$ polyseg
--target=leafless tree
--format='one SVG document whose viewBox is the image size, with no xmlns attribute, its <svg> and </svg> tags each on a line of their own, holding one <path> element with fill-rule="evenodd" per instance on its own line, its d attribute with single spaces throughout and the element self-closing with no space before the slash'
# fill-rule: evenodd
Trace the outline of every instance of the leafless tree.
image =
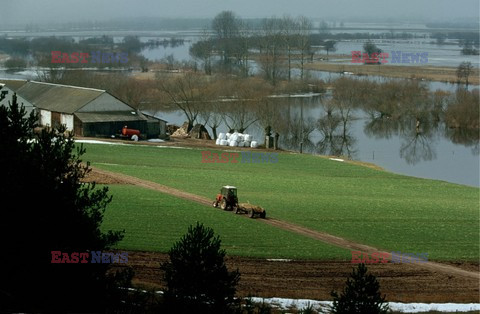
<svg viewBox="0 0 480 314">
<path fill-rule="evenodd" d="M 199 41 L 193 44 L 190 48 L 190 54 L 196 59 L 200 60 L 203 64 L 205 74 L 210 75 L 212 74 L 212 58 L 214 46 L 213 39 L 209 35 L 207 30 L 204 30 L 202 35 Z"/>
<path fill-rule="evenodd" d="M 232 11 L 222 11 L 221 13 L 217 14 L 212 22 L 212 29 L 215 31 L 218 48 L 222 51 L 222 59 L 225 64 L 229 63 L 229 59 L 235 51 L 236 45 L 236 40 L 239 36 L 239 20 L 236 16 Z"/>
<path fill-rule="evenodd" d="M 297 34 L 298 42 L 297 44 L 300 54 L 301 79 L 304 79 L 304 66 L 308 56 L 311 49 L 310 39 L 310 35 L 312 28 L 312 24 L 310 20 L 303 16 L 298 17 L 296 22 L 297 26 Z"/>
<path fill-rule="evenodd" d="M 167 102 L 175 105 L 182 111 L 183 111 L 187 119 L 188 125 L 187 131 L 190 131 L 201 110 L 201 106 L 205 101 L 210 99 L 209 95 L 210 91 L 207 80 L 199 75 L 192 73 L 188 73 L 167 79 L 158 78 L 157 80 L 159 88 L 164 94 Z"/>
<path fill-rule="evenodd" d="M 229 85 L 230 87 L 224 97 L 224 122 L 230 130 L 235 130 L 242 133 L 251 125 L 258 121 L 258 107 L 265 101 L 266 97 L 270 94 L 270 90 L 265 82 L 257 78 L 248 78 L 246 79 L 234 79 L 230 80 Z"/>
<path fill-rule="evenodd" d="M 281 32 L 283 44 L 285 52 L 287 58 L 288 72 L 288 80 L 291 81 L 291 69 L 292 55 L 294 51 L 297 38 L 295 33 L 296 29 L 296 22 L 289 16 L 284 16 L 282 20 L 281 27 Z"/>
<path fill-rule="evenodd" d="M 266 78 L 269 81 L 275 86 L 282 73 L 282 44 L 283 46 L 282 37 L 282 20 L 277 18 L 270 18 L 268 19 L 264 19 L 262 23 L 262 34 L 261 49 L 259 61 Z"/>
<path fill-rule="evenodd" d="M 469 77 L 473 71 L 473 64 L 472 66 L 471 62 L 462 62 L 458 67 L 456 73 L 459 81 L 460 83 L 463 78 L 465 79 L 466 88 L 468 88 L 469 80 L 468 82 Z"/>
</svg>

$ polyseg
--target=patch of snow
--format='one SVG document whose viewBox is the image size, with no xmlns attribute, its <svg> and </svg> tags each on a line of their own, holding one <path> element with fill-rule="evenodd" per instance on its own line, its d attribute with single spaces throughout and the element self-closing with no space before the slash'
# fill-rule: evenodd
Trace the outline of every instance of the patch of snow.
<svg viewBox="0 0 480 314">
<path fill-rule="evenodd" d="M 274 262 L 289 262 L 293 260 L 291 259 L 267 259 L 267 261 Z"/>
<path fill-rule="evenodd" d="M 161 148 L 166 148 L 181 149 L 186 149 L 190 150 L 195 149 L 197 148 L 186 147 L 176 146 L 165 146 L 159 145 L 154 147 Z M 148 146 L 146 145 L 139 145 L 142 146 Z"/>
<path fill-rule="evenodd" d="M 94 144 L 98 144 L 115 145 L 129 145 L 131 144 L 127 144 L 119 142 L 99 141 L 101 140 L 75 140 L 76 143 L 81 143 Z"/>
<path fill-rule="evenodd" d="M 470 303 L 466 304 L 458 303 L 409 303 L 389 302 L 388 304 L 393 311 L 398 311 L 404 313 L 419 313 L 432 311 L 445 312 L 463 312 L 476 311 L 480 310 L 480 303 Z M 303 310 L 311 306 L 315 309 L 320 310 L 328 310 L 333 303 L 332 301 L 321 301 L 305 299 L 268 298 L 263 298 L 253 297 L 251 301 L 261 303 L 263 302 L 280 307 L 282 309 L 288 309 L 288 307 L 294 307 L 299 310 Z"/>
<path fill-rule="evenodd" d="M 140 146 L 147 147 L 151 147 L 150 145 L 146 145 L 138 144 L 139 145 L 128 144 L 120 142 L 114 142 L 95 140 L 75 140 L 75 142 L 79 143 L 98 144 L 114 145 L 133 146 L 139 147 Z M 159 145 L 154 147 L 162 148 L 166 148 L 183 149 L 195 149 L 193 148 L 188 147 L 172 146 L 163 146 Z"/>
<path fill-rule="evenodd" d="M 343 159 L 335 158 L 328 158 L 331 160 L 335 161 L 344 162 L 344 160 Z"/>
<path fill-rule="evenodd" d="M 165 142 L 165 141 L 161 139 L 156 138 L 154 139 L 149 139 L 146 141 L 150 142 L 157 143 Z"/>
<path fill-rule="evenodd" d="M 393 311 L 398 311 L 404 313 L 418 313 L 434 311 L 443 312 L 463 312 L 480 311 L 480 303 L 410 303 L 388 302 L 388 304 Z M 299 310 L 303 310 L 312 307 L 322 313 L 329 310 L 333 303 L 332 301 L 322 301 L 307 299 L 270 298 L 251 297 L 251 301 L 257 303 L 266 303 L 280 308 L 286 310 L 293 307 Z M 120 287 L 120 289 L 126 289 L 130 291 L 135 291 L 143 293 L 147 293 L 147 291 L 142 289 Z M 165 292 L 158 290 L 153 293 L 162 294 Z"/>
<path fill-rule="evenodd" d="M 480 304 L 478 303 L 461 304 L 457 303 L 408 303 L 388 302 L 392 310 L 399 311 L 406 313 L 417 313 L 433 311 L 444 312 L 459 312 L 480 311 Z"/>
</svg>

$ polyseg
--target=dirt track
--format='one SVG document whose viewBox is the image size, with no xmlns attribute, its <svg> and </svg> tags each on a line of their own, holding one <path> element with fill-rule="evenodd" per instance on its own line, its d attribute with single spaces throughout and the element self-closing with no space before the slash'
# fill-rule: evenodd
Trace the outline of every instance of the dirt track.
<svg viewBox="0 0 480 314">
<path fill-rule="evenodd" d="M 274 296 L 268 293 L 274 293 L 277 297 L 309 298 L 324 299 L 329 298 L 330 289 L 340 289 L 351 270 L 352 264 L 347 262 L 311 261 L 269 262 L 265 260 L 259 260 L 233 257 L 229 259 L 232 267 L 238 267 L 243 275 L 243 282 L 239 288 L 242 294 L 254 293 L 260 296 Z M 449 264 L 429 262 L 420 264 L 376 264 L 369 267 L 378 276 L 382 286 L 389 291 L 392 296 L 397 295 L 395 300 L 407 302 L 415 301 L 430 302 L 452 301 L 459 302 L 478 302 L 479 294 L 479 282 L 480 276 L 478 263 L 470 263 L 453 266 Z M 90 179 L 97 177 L 99 183 L 117 183 L 130 184 L 161 192 L 209 206 L 212 201 L 206 198 L 156 183 L 121 174 L 94 168 Z M 376 248 L 351 241 L 338 237 L 272 218 L 258 219 L 259 223 L 264 223 L 346 249 L 357 250 L 368 253 L 379 252 Z M 150 255 L 163 257 L 163 254 L 146 252 L 139 255 L 132 252 L 133 262 L 139 257 L 139 261 L 137 265 L 138 280 L 145 283 L 161 284 L 160 279 L 153 280 L 148 275 L 143 279 L 143 272 L 138 273 L 138 270 L 149 266 Z M 156 264 L 154 272 L 158 272 L 159 263 Z M 318 278 L 320 282 L 312 282 L 313 278 Z M 328 285 L 320 283 L 327 279 Z M 400 287 L 403 293 L 397 291 L 396 287 Z"/>
</svg>

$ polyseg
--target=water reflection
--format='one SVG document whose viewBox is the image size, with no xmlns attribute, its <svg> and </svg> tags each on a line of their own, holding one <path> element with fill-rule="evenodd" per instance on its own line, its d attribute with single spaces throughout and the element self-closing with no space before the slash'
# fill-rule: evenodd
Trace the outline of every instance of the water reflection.
<svg viewBox="0 0 480 314">
<path fill-rule="evenodd" d="M 442 91 L 431 93 L 423 84 L 410 82 L 398 89 L 393 85 L 383 84 L 376 86 L 369 85 L 369 89 L 363 89 L 359 86 L 350 86 L 344 89 L 344 95 L 337 93 L 328 99 L 322 98 L 301 102 L 295 101 L 285 104 L 285 128 L 281 130 L 281 148 L 299 151 L 301 141 L 305 152 L 336 156 L 352 159 L 358 158 L 358 151 L 363 148 L 358 146 L 358 131 L 352 132 L 352 126 L 359 120 L 363 121 L 362 131 L 367 137 L 379 140 L 399 139 L 398 156 L 410 165 L 437 159 L 437 147 L 443 138 L 453 143 L 469 147 L 473 155 L 479 155 L 479 138 L 478 119 L 475 115 L 478 107 L 478 91 L 467 92 L 467 94 L 453 94 Z M 310 108 L 306 117 L 302 119 L 299 110 L 306 105 Z"/>
<path fill-rule="evenodd" d="M 434 148 L 434 137 L 436 128 L 428 120 L 421 123 L 420 120 L 408 120 L 400 137 L 402 138 L 402 143 L 400 149 L 400 157 L 404 159 L 409 164 L 414 165 L 421 161 L 430 161 L 436 158 L 436 152 Z"/>
<path fill-rule="evenodd" d="M 325 110 L 325 114 L 318 119 L 316 124 L 317 128 L 322 135 L 322 137 L 316 145 L 315 152 L 319 154 L 339 156 L 345 156 L 351 159 L 355 158 L 356 150 L 354 147 L 357 140 L 350 131 L 351 122 L 354 118 L 352 114 L 352 109 L 340 106 L 334 101 L 329 101 L 326 106 Z"/>
</svg>

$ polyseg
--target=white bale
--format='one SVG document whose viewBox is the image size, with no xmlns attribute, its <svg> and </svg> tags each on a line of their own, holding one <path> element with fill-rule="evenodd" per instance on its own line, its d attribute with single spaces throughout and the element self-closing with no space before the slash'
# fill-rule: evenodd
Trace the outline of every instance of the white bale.
<svg viewBox="0 0 480 314">
<path fill-rule="evenodd" d="M 250 147 L 251 143 L 250 141 L 245 141 L 244 144 L 245 147 Z"/>
<path fill-rule="evenodd" d="M 253 138 L 252 135 L 248 134 L 245 134 L 245 141 L 247 141 L 251 142 Z"/>
<path fill-rule="evenodd" d="M 231 138 L 231 133 L 226 133 L 226 135 L 225 139 L 228 140 L 229 140 L 230 136 Z"/>
<path fill-rule="evenodd" d="M 230 137 L 230 141 L 238 141 L 238 135 L 234 133 L 234 135 L 233 133 Z"/>
<path fill-rule="evenodd" d="M 229 143 L 229 146 L 234 147 L 238 146 L 238 142 L 233 140 L 232 139 Z"/>
<path fill-rule="evenodd" d="M 239 134 L 238 137 L 237 141 L 238 139 L 239 143 L 240 141 L 244 141 L 245 139 L 243 134 Z"/>
<path fill-rule="evenodd" d="M 243 141 L 239 141 L 238 143 L 238 147 L 244 147 L 245 146 L 245 142 Z"/>
<path fill-rule="evenodd" d="M 219 132 L 218 139 L 222 140 L 227 138 L 226 137 L 225 133 L 220 133 Z"/>
<path fill-rule="evenodd" d="M 257 148 L 258 144 L 257 141 L 252 141 L 250 147 L 253 148 Z"/>
<path fill-rule="evenodd" d="M 224 146 L 228 145 L 228 141 L 226 140 L 220 140 L 220 145 Z"/>
<path fill-rule="evenodd" d="M 219 138 L 217 138 L 216 141 L 216 145 L 220 145 L 220 143 L 221 139 Z"/>
</svg>

